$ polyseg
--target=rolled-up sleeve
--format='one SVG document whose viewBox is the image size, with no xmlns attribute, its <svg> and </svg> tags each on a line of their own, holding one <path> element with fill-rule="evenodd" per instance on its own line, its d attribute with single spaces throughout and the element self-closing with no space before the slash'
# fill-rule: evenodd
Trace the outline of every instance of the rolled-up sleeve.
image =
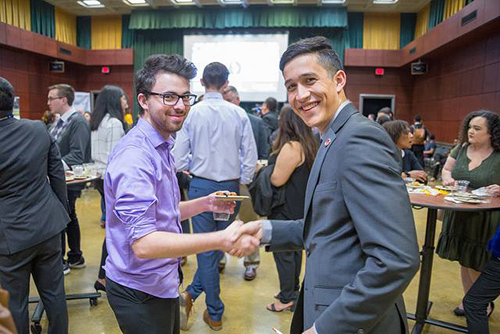
<svg viewBox="0 0 500 334">
<path fill-rule="evenodd" d="M 158 200 L 155 193 L 157 168 L 149 155 L 144 150 L 134 147 L 127 147 L 127 154 L 117 154 L 115 158 L 110 163 L 107 177 L 115 198 L 115 204 L 113 208 L 113 213 L 117 218 L 125 227 L 127 243 L 131 245 L 138 239 L 157 230 L 156 221 L 156 208 Z M 112 168 L 113 164 L 118 164 L 121 168 Z"/>
</svg>

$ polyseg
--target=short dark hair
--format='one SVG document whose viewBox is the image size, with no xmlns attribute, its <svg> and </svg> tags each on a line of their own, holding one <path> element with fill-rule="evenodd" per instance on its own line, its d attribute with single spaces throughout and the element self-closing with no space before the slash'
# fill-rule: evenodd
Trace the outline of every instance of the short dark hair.
<svg viewBox="0 0 500 334">
<path fill-rule="evenodd" d="M 4 117 L 12 113 L 13 109 L 15 96 L 13 87 L 10 82 L 6 79 L 0 76 L 0 117 Z"/>
<path fill-rule="evenodd" d="M 421 118 L 422 119 L 420 115 L 418 114 L 417 113 L 414 117 L 414 120 L 417 122 L 421 122 Z"/>
<path fill-rule="evenodd" d="M 228 68 L 223 64 L 219 62 L 212 62 L 205 67 L 203 73 L 202 78 L 206 88 L 212 88 L 219 89 L 227 82 L 229 74 Z"/>
<path fill-rule="evenodd" d="M 69 106 L 72 106 L 75 96 L 75 91 L 73 87 L 67 84 L 58 84 L 54 85 L 48 87 L 49 91 L 52 90 L 57 89 L 58 91 L 58 97 L 65 97 Z"/>
<path fill-rule="evenodd" d="M 399 138 L 407 131 L 409 131 L 409 126 L 407 122 L 405 121 L 400 120 L 396 120 L 394 121 L 390 121 L 383 124 L 383 126 L 395 144 L 396 144 Z"/>
<path fill-rule="evenodd" d="M 479 110 L 470 113 L 466 116 L 462 123 L 462 127 L 459 139 L 460 144 L 468 143 L 468 133 L 469 125 L 472 119 L 478 117 L 482 117 L 486 119 L 487 126 L 488 128 L 488 132 L 491 136 L 491 145 L 496 152 L 500 152 L 500 114 L 487 110 Z"/>
<path fill-rule="evenodd" d="M 295 43 L 291 44 L 283 54 L 280 61 L 280 69 L 282 73 L 286 64 L 296 57 L 304 54 L 308 54 L 312 53 L 317 55 L 318 61 L 325 70 L 333 77 L 338 70 L 343 70 L 343 66 L 338 55 L 329 42 L 327 38 L 320 36 L 303 39 Z"/>
<path fill-rule="evenodd" d="M 387 122 L 390 122 L 391 120 L 390 116 L 387 115 L 387 114 L 383 114 L 385 115 L 382 115 L 376 119 L 376 122 L 381 125 L 382 125 Z"/>
<path fill-rule="evenodd" d="M 272 97 L 268 97 L 265 101 L 265 103 L 267 107 L 270 111 L 270 112 L 274 112 L 277 111 L 277 107 L 278 103 L 276 99 Z"/>
<path fill-rule="evenodd" d="M 136 93 L 137 95 L 142 94 L 148 97 L 152 88 L 156 82 L 156 76 L 160 73 L 166 72 L 178 75 L 184 78 L 188 81 L 196 77 L 197 71 L 196 67 L 192 62 L 177 54 L 156 54 L 150 56 L 146 59 L 142 68 L 136 72 L 135 85 Z M 144 111 L 139 103 L 139 114 L 142 115 Z"/>
<path fill-rule="evenodd" d="M 430 134 L 429 139 L 431 140 L 435 140 L 435 135 L 434 134 Z"/>
</svg>

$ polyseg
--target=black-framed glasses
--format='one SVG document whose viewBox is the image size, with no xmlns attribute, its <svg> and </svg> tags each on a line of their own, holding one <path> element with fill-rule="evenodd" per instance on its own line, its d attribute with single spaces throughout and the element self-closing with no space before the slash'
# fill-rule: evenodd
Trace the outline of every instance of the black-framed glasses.
<svg viewBox="0 0 500 334">
<path fill-rule="evenodd" d="M 52 102 L 54 100 L 61 99 L 64 97 L 48 97 L 47 100 L 48 102 Z"/>
<path fill-rule="evenodd" d="M 165 105 L 169 106 L 173 106 L 177 104 L 180 98 L 182 100 L 183 104 L 187 106 L 189 105 L 190 106 L 194 105 L 195 101 L 196 101 L 197 95 L 193 94 L 185 94 L 181 95 L 171 92 L 164 93 L 148 92 L 151 95 L 156 95 L 162 97 L 163 103 Z"/>
</svg>

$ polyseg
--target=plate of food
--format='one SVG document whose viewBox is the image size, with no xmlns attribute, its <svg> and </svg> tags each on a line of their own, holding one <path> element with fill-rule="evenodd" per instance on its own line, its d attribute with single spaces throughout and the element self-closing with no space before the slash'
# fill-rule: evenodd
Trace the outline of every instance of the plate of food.
<svg viewBox="0 0 500 334">
<path fill-rule="evenodd" d="M 438 185 L 434 187 L 436 188 L 436 189 L 445 191 L 450 192 L 457 190 L 455 186 L 446 186 Z"/>
<path fill-rule="evenodd" d="M 483 200 L 472 198 L 466 198 L 458 197 L 454 197 L 454 199 L 463 203 L 468 204 L 478 204 L 483 203 Z"/>
<path fill-rule="evenodd" d="M 70 171 L 66 171 L 68 172 L 65 172 L 65 180 L 67 181 L 71 181 L 75 179 L 74 174 L 74 173 Z"/>
<path fill-rule="evenodd" d="M 424 184 L 417 181 L 412 181 L 414 182 L 408 183 L 406 185 L 407 187 L 413 189 L 420 188 L 425 186 Z"/>
<path fill-rule="evenodd" d="M 249 196 L 238 195 L 238 194 L 234 192 L 229 192 L 219 191 L 215 193 L 215 198 L 219 200 L 234 201 L 242 201 L 249 198 Z"/>
</svg>

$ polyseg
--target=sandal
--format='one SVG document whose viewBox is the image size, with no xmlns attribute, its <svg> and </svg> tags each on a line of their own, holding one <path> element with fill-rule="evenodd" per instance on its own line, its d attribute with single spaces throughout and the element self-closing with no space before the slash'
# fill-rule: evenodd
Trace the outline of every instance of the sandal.
<svg viewBox="0 0 500 334">
<path fill-rule="evenodd" d="M 268 305 L 266 305 L 266 309 L 272 312 L 281 312 L 287 310 L 291 312 L 294 312 L 295 308 L 295 304 L 292 302 L 287 304 L 291 304 L 290 305 L 280 310 L 276 308 L 276 304 L 274 303 L 272 303 Z M 285 305 L 287 305 L 286 303 Z"/>
</svg>

